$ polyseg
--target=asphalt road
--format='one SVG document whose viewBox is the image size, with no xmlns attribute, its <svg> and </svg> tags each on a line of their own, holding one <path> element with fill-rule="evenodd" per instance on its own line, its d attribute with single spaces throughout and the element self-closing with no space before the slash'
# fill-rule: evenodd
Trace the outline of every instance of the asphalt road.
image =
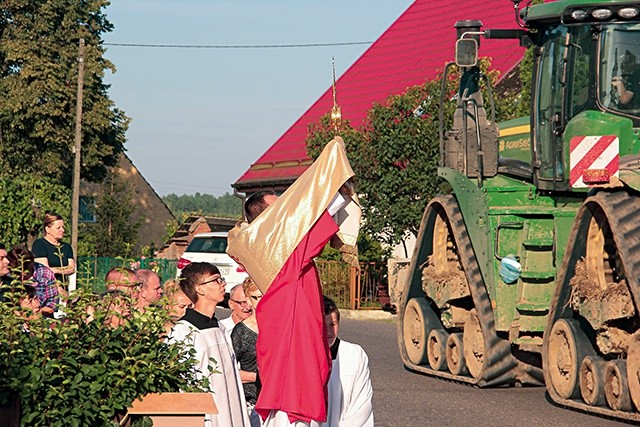
<svg viewBox="0 0 640 427">
<path fill-rule="evenodd" d="M 395 324 L 388 321 L 342 319 L 340 327 L 340 336 L 344 339 L 360 344 L 369 355 L 371 375 L 374 392 L 374 414 L 376 427 L 451 426 L 509 426 L 524 425 L 528 427 L 539 426 L 621 426 L 625 424 L 569 410 L 555 406 L 547 400 L 545 388 L 523 388 L 481 389 L 432 378 L 405 370 L 398 353 Z"/>
</svg>

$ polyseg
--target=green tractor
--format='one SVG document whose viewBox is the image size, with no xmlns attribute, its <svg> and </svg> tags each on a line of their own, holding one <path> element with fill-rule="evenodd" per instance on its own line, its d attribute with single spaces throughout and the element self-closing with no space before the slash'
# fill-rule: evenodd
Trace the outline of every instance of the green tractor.
<svg viewBox="0 0 640 427">
<path fill-rule="evenodd" d="M 637 422 L 640 416 L 640 2 L 616 0 L 563 0 L 521 8 L 514 0 L 516 18 L 521 30 L 483 30 L 479 21 L 457 22 L 456 64 L 463 70 L 452 129 L 444 131 L 441 124 L 439 175 L 452 186 L 452 194 L 434 197 L 426 208 L 400 303 L 398 334 L 400 352 L 405 366 L 412 371 L 484 387 L 545 384 L 551 398 L 563 406 Z M 478 85 L 482 76 L 477 65 L 479 38 L 512 38 L 534 49 L 531 116 L 496 125 L 492 108 L 486 108 Z M 445 68 L 443 86 L 453 63 Z"/>
</svg>

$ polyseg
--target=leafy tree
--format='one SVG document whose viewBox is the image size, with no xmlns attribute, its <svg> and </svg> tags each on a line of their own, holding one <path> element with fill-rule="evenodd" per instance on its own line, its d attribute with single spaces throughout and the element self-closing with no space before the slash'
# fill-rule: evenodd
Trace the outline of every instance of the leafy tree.
<svg viewBox="0 0 640 427">
<path fill-rule="evenodd" d="M 105 177 L 109 166 L 115 166 L 123 147 L 129 119 L 113 103 L 107 94 L 108 86 L 103 81 L 105 70 L 115 71 L 113 66 L 104 56 L 102 34 L 113 28 L 103 12 L 109 1 L 46 0 L 6 0 L 0 8 L 0 170 L 6 175 L 27 174 L 50 177 L 69 186 L 72 174 L 76 102 L 77 61 L 79 38 L 85 39 L 82 144 L 82 178 L 98 182 Z"/>
<path fill-rule="evenodd" d="M 365 233 L 392 247 L 401 242 L 407 233 L 417 234 L 423 212 L 430 198 L 449 189 L 447 184 L 436 175 L 439 162 L 439 136 L 438 121 L 442 74 L 435 79 L 407 89 L 404 93 L 391 96 L 382 103 L 376 104 L 369 110 L 365 121 L 360 129 L 354 129 L 347 123 L 336 131 L 345 141 L 352 166 L 357 176 L 357 186 L 363 210 Z M 310 124 L 306 142 L 309 155 L 315 159 L 335 133 L 329 125 L 329 116 L 325 116 L 317 123 Z M 445 118 L 444 129 L 450 129 L 459 82 L 455 69 L 448 76 L 445 87 Z M 498 97 L 497 115 L 502 119 L 511 118 L 521 110 L 506 107 L 515 104 L 515 98 L 521 95 L 521 91 L 515 90 L 506 96 Z M 480 68 L 488 75 L 490 84 L 495 85 L 498 75 L 496 71 L 488 72 L 489 59 L 482 59 Z M 489 99 L 484 88 L 484 99 Z M 409 255 L 405 247 L 405 256 Z"/>
<path fill-rule="evenodd" d="M 361 233 L 358 235 L 357 244 L 359 262 L 373 262 L 385 260 L 388 256 L 389 250 L 384 250 L 380 242 L 370 237 L 369 234 Z M 331 247 L 328 243 L 323 250 L 322 254 L 319 257 L 319 259 L 330 261 L 338 261 L 342 260 L 342 256 L 341 252 Z"/>
<path fill-rule="evenodd" d="M 53 179 L 45 177 L 39 178 L 29 175 L 19 175 L 14 177 L 0 177 L 0 223 L 0 241 L 9 247 L 22 243 L 30 245 L 42 230 L 42 218 L 45 211 L 53 211 L 69 219 L 70 207 L 70 192 L 68 188 L 57 183 Z"/>
<path fill-rule="evenodd" d="M 130 255 L 131 248 L 137 244 L 138 232 L 142 219 L 133 220 L 134 207 L 132 203 L 132 192 L 127 182 L 116 172 L 110 172 L 103 184 L 101 193 L 97 196 L 94 211 L 96 218 L 96 224 L 84 224 L 83 236 L 84 244 L 79 250 L 82 255 L 94 255 L 108 257 L 121 257 Z"/>
<path fill-rule="evenodd" d="M 162 198 L 167 205 L 176 217 L 185 216 L 189 214 L 197 214 L 233 218 L 240 218 L 242 214 L 242 200 L 228 192 L 221 196 L 217 197 L 210 194 L 202 194 L 198 192 L 193 195 L 181 195 L 171 194 L 167 195 Z"/>
<path fill-rule="evenodd" d="M 533 52 L 532 48 L 528 48 L 525 52 L 523 59 L 517 67 L 514 74 L 514 78 L 510 80 L 509 84 L 502 84 L 497 88 L 499 93 L 496 97 L 496 115 L 498 121 L 527 116 L 530 114 L 533 59 Z"/>
<path fill-rule="evenodd" d="M 357 177 L 357 186 L 364 214 L 364 233 L 381 238 L 385 244 L 394 245 L 401 241 L 407 231 L 417 234 L 419 219 L 429 198 L 441 188 L 442 182 L 435 177 L 438 158 L 438 128 L 437 121 L 427 119 L 437 116 L 439 89 L 439 81 L 432 81 L 420 86 L 409 88 L 406 93 L 388 98 L 384 104 L 376 104 L 369 112 L 362 128 L 357 131 L 347 125 L 338 131 L 346 143 L 349 157 Z M 307 150 L 314 159 L 330 138 L 327 131 L 328 117 L 323 117 L 319 124 L 310 125 L 310 134 L 307 140 Z"/>
</svg>

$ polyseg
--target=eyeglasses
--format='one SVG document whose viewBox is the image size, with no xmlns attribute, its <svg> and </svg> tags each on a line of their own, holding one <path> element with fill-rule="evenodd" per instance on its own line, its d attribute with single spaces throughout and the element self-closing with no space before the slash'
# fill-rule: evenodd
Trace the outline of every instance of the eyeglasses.
<svg viewBox="0 0 640 427">
<path fill-rule="evenodd" d="M 133 288 L 140 288 L 144 285 L 143 284 L 142 282 L 136 282 L 130 283 L 126 282 L 114 281 L 107 281 L 106 284 L 107 288 L 128 288 L 132 289 Z"/>
<path fill-rule="evenodd" d="M 248 301 L 246 300 L 242 301 L 236 300 L 230 298 L 230 301 L 234 301 L 233 302 L 242 306 L 244 305 L 248 305 Z"/>
<path fill-rule="evenodd" d="M 215 282 L 216 283 L 221 285 L 227 282 L 226 281 L 222 276 L 216 278 L 203 282 L 199 284 L 202 285 Z"/>
</svg>

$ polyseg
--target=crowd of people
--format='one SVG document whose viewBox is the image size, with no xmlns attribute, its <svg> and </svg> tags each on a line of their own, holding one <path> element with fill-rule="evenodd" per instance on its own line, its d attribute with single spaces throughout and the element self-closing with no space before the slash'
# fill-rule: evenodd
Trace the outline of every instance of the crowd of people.
<svg viewBox="0 0 640 427">
<path fill-rule="evenodd" d="M 124 295 L 128 304 L 116 302 L 105 323 L 112 327 L 123 326 L 134 310 L 143 314 L 149 307 L 163 304 L 172 320 L 167 325 L 167 341 L 185 343 L 196 362 L 197 375 L 208 380 L 218 413 L 206 415 L 205 426 L 373 426 L 372 391 L 366 354 L 362 348 L 339 338 L 340 311 L 334 301 L 323 295 L 314 260 L 329 241 L 345 254 L 345 260 L 353 259 L 355 240 L 351 227 L 359 225 L 359 206 L 348 181 L 353 174 L 347 162 L 342 140 L 329 143 L 316 163 L 280 198 L 273 192 L 258 192 L 247 199 L 244 206 L 245 219 L 229 235 L 229 254 L 245 267 L 249 277 L 231 290 L 229 300 L 230 316 L 219 321 L 215 310 L 225 299 L 225 280 L 216 265 L 196 261 L 184 267 L 178 279 L 165 282 L 152 270 L 120 268 L 111 269 L 105 276 L 105 297 Z M 74 255 L 69 245 L 63 243 L 64 223 L 60 215 L 47 213 L 44 218 L 43 237 L 36 240 L 30 250 L 20 246 L 7 250 L 0 244 L 0 276 L 3 282 L 17 281 L 23 284 L 18 302 L 30 316 L 54 316 L 61 311 L 57 305 L 67 276 L 75 272 Z"/>
<path fill-rule="evenodd" d="M 72 252 L 69 245 L 61 242 L 64 232 L 64 222 L 61 216 L 47 212 L 44 217 L 43 236 L 35 241 L 30 251 L 25 246 L 16 246 L 8 251 L 4 244 L 0 244 L 0 280 L 3 285 L 0 289 L 0 301 L 6 300 L 5 294 L 14 280 L 26 285 L 17 288 L 17 305 L 28 310 L 27 318 L 42 316 L 52 317 L 56 311 L 59 297 L 64 292 L 61 286 L 67 274 L 71 274 L 76 270 Z"/>
</svg>

